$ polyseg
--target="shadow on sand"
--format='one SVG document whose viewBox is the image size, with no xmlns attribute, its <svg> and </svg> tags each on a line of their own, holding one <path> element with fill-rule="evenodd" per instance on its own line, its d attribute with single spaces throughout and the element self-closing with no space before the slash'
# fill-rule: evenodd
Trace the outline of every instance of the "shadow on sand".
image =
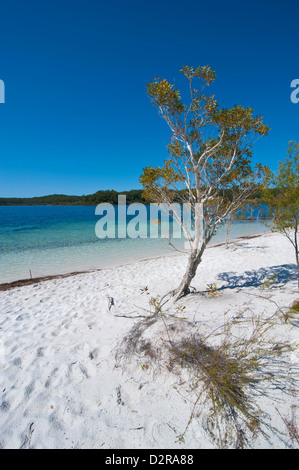
<svg viewBox="0 0 299 470">
<path fill-rule="evenodd" d="M 296 264 L 285 264 L 283 265 L 273 266 L 265 268 L 261 268 L 258 270 L 246 271 L 242 274 L 238 274 L 233 272 L 226 272 L 218 274 L 218 279 L 226 283 L 221 287 L 219 287 L 219 290 L 230 289 L 245 287 L 258 287 L 262 285 L 266 278 L 273 278 L 273 285 L 286 284 L 289 280 L 297 278 L 297 268 Z"/>
</svg>

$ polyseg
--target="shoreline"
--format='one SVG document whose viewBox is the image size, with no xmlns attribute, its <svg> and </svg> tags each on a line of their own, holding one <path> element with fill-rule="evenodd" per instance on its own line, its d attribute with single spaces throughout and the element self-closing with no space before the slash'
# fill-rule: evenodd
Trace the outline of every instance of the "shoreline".
<svg viewBox="0 0 299 470">
<path fill-rule="evenodd" d="M 154 259 L 172 256 L 176 254 L 175 252 L 166 254 L 155 256 L 148 258 L 144 258 L 137 260 L 135 260 L 129 263 L 121 264 L 109 267 L 94 269 L 88 269 L 80 271 L 75 271 L 67 273 L 63 273 L 57 274 L 40 276 L 32 278 L 19 279 L 17 280 L 4 283 L 0 283 L 0 292 L 5 291 L 16 288 L 26 286 L 43 282 L 50 280 L 61 279 L 78 275 L 83 274 L 102 271 L 108 269 L 120 267 L 137 262 L 147 261 L 150 259 Z M 228 241 L 228 244 L 232 244 L 239 240 L 246 239 L 251 239 L 260 237 L 266 234 L 273 233 L 270 231 L 266 231 L 258 234 L 245 236 L 241 236 Z M 206 248 L 218 247 L 226 245 L 226 241 L 212 244 Z M 188 253 L 187 251 L 185 252 L 178 253 L 182 255 Z"/>
</svg>

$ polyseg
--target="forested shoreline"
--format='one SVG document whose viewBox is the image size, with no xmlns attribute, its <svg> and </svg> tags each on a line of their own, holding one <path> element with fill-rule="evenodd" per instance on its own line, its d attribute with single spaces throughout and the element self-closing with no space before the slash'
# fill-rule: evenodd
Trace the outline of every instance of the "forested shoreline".
<svg viewBox="0 0 299 470">
<path fill-rule="evenodd" d="M 148 203 L 152 202 L 143 197 L 143 189 L 135 189 L 127 191 L 103 190 L 100 190 L 92 194 L 79 196 L 73 195 L 56 194 L 29 198 L 22 198 L 18 197 L 14 198 L 8 198 L 0 197 L 0 206 L 31 205 L 84 205 L 89 206 L 97 205 L 101 203 L 109 203 L 114 205 L 118 205 L 118 196 L 125 195 L 127 204 L 138 203 Z M 254 205 L 258 205 L 264 202 L 265 195 L 271 194 L 276 196 L 279 192 L 279 190 L 275 188 L 267 189 L 264 194 L 260 193 L 256 193 L 254 197 L 249 202 Z M 178 200 L 174 198 L 174 202 L 182 202 Z M 227 197 L 229 197 L 229 189 L 227 192 Z"/>
<path fill-rule="evenodd" d="M 100 190 L 93 194 L 80 196 L 58 194 L 28 198 L 0 198 L 0 206 L 23 205 L 96 205 L 102 203 L 110 203 L 116 205 L 118 202 L 118 195 L 125 195 L 126 197 L 127 204 L 136 203 L 145 203 L 146 201 L 142 196 L 143 190 L 134 190 L 118 192 L 114 190 Z"/>
</svg>

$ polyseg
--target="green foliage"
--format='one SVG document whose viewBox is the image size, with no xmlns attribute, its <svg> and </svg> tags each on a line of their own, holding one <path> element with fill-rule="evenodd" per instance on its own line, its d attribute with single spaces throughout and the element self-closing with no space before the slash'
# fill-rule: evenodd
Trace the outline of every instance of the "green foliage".
<svg viewBox="0 0 299 470">
<path fill-rule="evenodd" d="M 150 297 L 149 304 L 150 306 L 153 310 L 154 311 L 154 315 L 158 314 L 162 312 L 161 308 L 161 300 L 159 296 L 155 297 Z"/>
<path fill-rule="evenodd" d="M 283 363 L 280 358 L 283 351 L 291 351 L 291 346 L 287 343 L 281 344 L 279 349 L 268 341 L 268 334 L 276 323 L 274 318 L 263 319 L 261 315 L 247 320 L 233 320 L 228 322 L 223 326 L 223 330 L 215 331 L 205 337 L 197 333 L 187 337 L 172 342 L 169 348 L 171 355 L 172 368 L 175 363 L 182 369 L 188 369 L 192 375 L 192 390 L 197 392 L 197 397 L 194 402 L 194 406 L 185 430 L 179 437 L 179 441 L 183 442 L 187 431 L 193 419 L 203 418 L 207 430 L 220 448 L 246 448 L 250 439 L 254 439 L 260 434 L 267 438 L 267 427 L 277 432 L 271 425 L 267 426 L 263 421 L 263 411 L 257 404 L 255 400 L 255 393 L 261 393 L 267 382 L 269 387 L 282 387 L 288 382 L 290 370 L 283 368 Z M 244 335 L 235 335 L 232 330 L 237 323 Z M 214 344 L 217 336 L 221 340 Z M 209 340 L 213 340 L 213 345 L 209 345 Z"/>
<path fill-rule="evenodd" d="M 59 195 L 55 194 L 53 195 L 46 196 L 27 198 L 0 198 L 0 205 L 71 205 L 80 203 L 81 199 L 81 196 L 77 196 Z"/>
<path fill-rule="evenodd" d="M 287 229 L 293 229 L 298 228 L 299 220 L 299 143 L 291 141 L 288 148 L 286 157 L 283 161 L 279 163 L 279 170 L 276 176 L 272 179 L 272 183 L 276 190 L 269 194 L 267 194 L 266 200 L 272 209 L 273 217 L 273 229 L 276 231 L 283 232 Z"/>
<path fill-rule="evenodd" d="M 277 278 L 278 279 L 276 274 L 272 274 L 272 275 L 267 276 L 264 280 L 260 287 L 263 290 L 267 289 L 271 289 L 271 287 L 277 282 Z"/>
<path fill-rule="evenodd" d="M 219 448 L 244 448 L 250 445 L 253 440 L 260 435 L 268 438 L 268 432 L 279 432 L 266 422 L 264 412 L 257 402 L 257 396 L 270 394 L 273 389 L 279 389 L 286 393 L 288 388 L 294 379 L 293 370 L 281 355 L 293 351 L 290 343 L 277 343 L 270 340 L 272 328 L 276 327 L 279 321 L 278 311 L 272 316 L 261 314 L 242 315 L 228 320 L 223 325 L 213 329 L 205 335 L 187 319 L 180 316 L 187 313 L 185 306 L 165 308 L 165 303 L 159 296 L 149 297 L 150 310 L 146 310 L 149 315 L 134 325 L 118 347 L 116 356 L 118 368 L 122 362 L 126 363 L 133 358 L 138 361 L 143 371 L 161 371 L 161 365 L 179 378 L 179 385 L 175 386 L 180 395 L 186 393 L 193 404 L 190 416 L 186 420 L 186 427 L 177 438 L 179 442 L 184 443 L 186 434 L 193 420 L 201 420 L 205 429 Z M 141 294 L 150 295 L 148 287 L 140 288 Z"/>
<path fill-rule="evenodd" d="M 165 79 L 155 78 L 147 87 L 147 92 L 153 105 L 155 106 L 170 128 L 172 135 L 168 148 L 169 156 L 161 167 L 145 167 L 139 179 L 144 189 L 144 198 L 156 202 L 204 202 L 214 216 L 225 212 L 230 205 L 231 212 L 239 209 L 244 196 L 248 193 L 252 196 L 266 185 L 270 175 L 269 169 L 261 164 L 253 168 L 251 164 L 253 138 L 266 135 L 270 128 L 263 123 L 261 116 L 255 116 L 252 108 L 236 105 L 230 109 L 220 107 L 214 96 L 204 93 L 205 88 L 214 82 L 216 73 L 208 66 L 194 68 L 185 66 L 180 70 L 187 80 L 190 97 L 188 104 L 183 103 L 180 91 Z M 194 88 L 193 80 L 199 80 L 199 89 Z M 238 204 L 232 205 L 237 200 Z"/>
<path fill-rule="evenodd" d="M 287 155 L 283 161 L 279 163 L 279 168 L 278 172 L 272 179 L 272 184 L 276 190 L 271 192 L 267 191 L 264 196 L 264 200 L 268 204 L 272 218 L 272 231 L 280 233 L 287 237 L 293 246 L 295 251 L 296 262 L 298 269 L 298 288 L 299 286 L 299 201 L 299 143 L 290 140 Z"/>
<path fill-rule="evenodd" d="M 293 303 L 295 304 L 293 304 L 291 309 L 294 313 L 299 314 L 299 300 L 295 302 Z"/>
<path fill-rule="evenodd" d="M 195 234 L 180 222 L 191 249 L 186 272 L 178 288 L 172 292 L 177 299 L 189 292 L 190 283 L 195 274 L 206 246 L 228 219 L 237 215 L 257 192 L 261 192 L 270 180 L 271 172 L 267 167 L 260 164 L 252 166 L 252 152 L 254 141 L 259 137 L 267 135 L 269 127 L 265 125 L 261 116 L 255 114 L 251 108 L 236 105 L 231 108 L 221 108 L 213 95 L 209 95 L 204 91 L 215 81 L 216 73 L 208 66 L 194 68 L 185 66 L 180 70 L 187 82 L 189 101 L 183 102 L 181 92 L 175 86 L 164 79 L 156 78 L 147 86 L 147 92 L 152 103 L 167 124 L 171 132 L 171 138 L 168 148 L 168 157 L 160 167 L 147 166 L 139 179 L 144 189 L 144 198 L 157 203 L 188 203 L 194 218 L 203 216 L 203 220 L 194 220 Z M 194 80 L 200 87 L 194 88 Z M 197 212 L 198 204 L 203 210 Z"/>
<path fill-rule="evenodd" d="M 118 192 L 114 190 L 102 190 L 93 194 L 86 196 L 82 198 L 82 204 L 91 205 L 96 205 L 102 203 L 110 203 L 114 205 L 118 205 L 118 196 L 122 195 L 126 195 L 126 204 L 137 203 L 145 203 L 145 200 L 142 195 L 142 190 L 134 190 Z"/>
<path fill-rule="evenodd" d="M 136 203 L 145 203 L 145 200 L 142 195 L 143 191 L 141 190 L 134 190 L 118 192 L 114 190 L 101 190 L 96 193 L 84 196 L 53 195 L 29 198 L 0 198 L 0 205 L 96 205 L 102 203 L 110 203 L 114 205 L 118 205 L 118 195 L 125 195 L 127 204 Z"/>
<path fill-rule="evenodd" d="M 214 283 L 210 283 L 212 284 L 207 284 L 207 292 L 210 296 L 214 298 L 215 297 L 219 295 L 220 293 L 218 289 L 216 284 Z"/>
<path fill-rule="evenodd" d="M 294 302 L 291 307 L 286 313 L 284 316 L 285 317 L 285 321 L 290 321 L 297 319 L 299 314 L 299 300 L 298 300 Z"/>
</svg>

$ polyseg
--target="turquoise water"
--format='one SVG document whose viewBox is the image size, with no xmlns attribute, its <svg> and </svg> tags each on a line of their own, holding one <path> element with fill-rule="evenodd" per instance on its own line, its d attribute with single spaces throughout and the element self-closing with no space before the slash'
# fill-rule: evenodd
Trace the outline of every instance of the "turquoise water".
<svg viewBox="0 0 299 470">
<path fill-rule="evenodd" d="M 96 269 L 119 265 L 138 260 L 174 252 L 167 239 L 159 238 L 133 238 L 98 239 L 95 233 L 95 226 L 100 217 L 96 215 L 94 206 L 0 206 L 0 283 L 9 282 L 30 277 L 30 272 L 33 277 Z M 230 238 L 255 234 L 269 230 L 262 222 L 251 221 L 234 223 L 230 233 Z M 221 230 L 217 236 L 213 239 L 213 243 L 225 240 L 224 230 Z M 178 240 L 174 242 L 179 249 L 183 248 L 184 240 Z M 149 227 L 149 220 L 143 220 L 143 224 Z"/>
</svg>

